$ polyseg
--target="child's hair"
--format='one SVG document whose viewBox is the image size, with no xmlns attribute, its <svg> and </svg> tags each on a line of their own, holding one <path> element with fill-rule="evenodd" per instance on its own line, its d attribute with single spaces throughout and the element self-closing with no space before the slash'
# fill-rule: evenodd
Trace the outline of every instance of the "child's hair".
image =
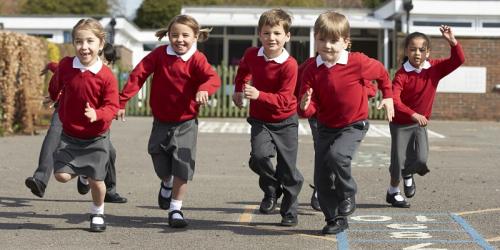
<svg viewBox="0 0 500 250">
<path fill-rule="evenodd" d="M 350 26 L 348 21 L 346 17 L 339 13 L 332 11 L 327 11 L 327 12 L 320 14 L 318 18 L 316 19 L 314 27 L 314 34 L 319 36 L 320 38 L 331 39 L 337 41 L 342 38 L 346 39 L 350 39 Z"/>
<path fill-rule="evenodd" d="M 211 32 L 212 28 L 206 28 L 202 29 L 196 20 L 192 17 L 188 15 L 178 15 L 171 19 L 171 20 L 166 28 L 158 30 L 155 34 L 159 41 L 169 33 L 172 26 L 176 23 L 182 24 L 187 26 L 191 28 L 196 36 L 198 37 L 198 42 L 202 42 L 207 40 L 208 38 L 209 32 Z"/>
<path fill-rule="evenodd" d="M 285 34 L 289 32 L 292 21 L 291 15 L 287 12 L 282 9 L 271 9 L 261 14 L 258 24 L 258 30 L 259 34 L 261 30 L 264 26 L 268 25 L 272 27 L 279 25 L 282 25 L 285 32 Z"/>
<path fill-rule="evenodd" d="M 102 25 L 97 20 L 89 18 L 90 19 L 83 19 L 79 20 L 77 24 L 73 27 L 72 33 L 72 37 L 74 41 L 76 31 L 83 29 L 86 29 L 91 31 L 95 36 L 99 38 L 101 42 L 104 42 L 105 40 L 106 33 Z"/>
<path fill-rule="evenodd" d="M 409 45 L 410 41 L 416 38 L 421 38 L 425 40 L 424 45 L 428 51 L 429 50 L 430 50 L 431 45 L 429 37 L 423 33 L 419 32 L 413 32 L 406 37 L 404 41 L 404 49 L 407 49 Z M 403 65 L 408 59 L 408 57 L 406 56 L 405 55 L 402 61 Z"/>
<path fill-rule="evenodd" d="M 108 64 L 113 65 L 117 59 L 117 56 L 116 51 L 113 45 L 107 42 L 106 42 L 104 46 L 102 51 L 98 54 L 100 55 L 102 54 L 106 60 Z"/>
</svg>

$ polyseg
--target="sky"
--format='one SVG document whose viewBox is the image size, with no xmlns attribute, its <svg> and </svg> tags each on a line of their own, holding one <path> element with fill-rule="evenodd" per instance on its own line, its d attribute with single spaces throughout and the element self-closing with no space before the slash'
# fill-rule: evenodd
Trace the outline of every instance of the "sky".
<svg viewBox="0 0 500 250">
<path fill-rule="evenodd" d="M 132 19 L 135 18 L 135 12 L 142 2 L 144 0 L 120 0 L 120 1 L 125 8 L 126 10 L 126 17 L 130 19 L 130 20 L 134 20 Z"/>
</svg>

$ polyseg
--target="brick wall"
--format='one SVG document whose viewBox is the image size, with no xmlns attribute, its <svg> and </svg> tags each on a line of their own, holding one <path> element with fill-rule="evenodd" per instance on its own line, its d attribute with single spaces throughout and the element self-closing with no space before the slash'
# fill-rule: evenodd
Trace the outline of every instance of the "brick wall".
<svg viewBox="0 0 500 250">
<path fill-rule="evenodd" d="M 494 86 L 500 83 L 500 38 L 492 37 L 457 37 L 457 40 L 461 43 L 464 50 L 466 60 L 463 66 L 477 66 L 486 67 L 487 73 L 487 78 L 486 93 L 482 94 L 446 93 L 437 93 L 433 108 L 432 119 L 465 120 L 491 120 L 500 121 L 500 90 L 494 90 Z M 442 37 L 431 37 L 431 58 L 436 58 L 449 57 L 450 51 L 449 46 Z M 405 36 L 400 36 L 398 44 L 402 44 Z M 397 55 L 402 55 L 401 45 Z"/>
</svg>

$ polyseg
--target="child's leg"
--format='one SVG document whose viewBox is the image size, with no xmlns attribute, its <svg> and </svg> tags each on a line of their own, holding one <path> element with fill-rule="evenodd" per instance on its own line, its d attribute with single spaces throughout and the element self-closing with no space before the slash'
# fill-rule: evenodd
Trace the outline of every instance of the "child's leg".
<svg viewBox="0 0 500 250">
<path fill-rule="evenodd" d="M 403 197 L 400 192 L 399 186 L 406 160 L 408 146 L 412 145 L 412 134 L 411 130 L 407 130 L 407 126 L 390 123 L 391 141 L 391 161 L 389 169 L 390 174 L 391 178 L 389 187 L 386 194 L 386 202 L 390 204 L 395 207 L 409 207 L 410 205 Z"/>
<path fill-rule="evenodd" d="M 54 175 L 55 179 L 60 182 L 65 183 L 76 177 L 76 175 L 73 175 L 68 173 L 56 172 Z"/>
<path fill-rule="evenodd" d="M 90 231 L 97 232 L 101 232 L 106 229 L 106 225 L 104 219 L 104 200 L 106 192 L 106 187 L 104 181 L 99 181 L 89 178 L 88 178 L 92 196 L 93 201 L 91 207 L 91 216 Z"/>
<path fill-rule="evenodd" d="M 174 175 L 173 182 L 172 199 L 169 208 L 169 226 L 176 228 L 181 228 L 187 226 L 187 222 L 183 219 L 183 214 L 181 211 L 182 205 L 182 201 L 184 197 L 187 192 L 187 180 L 181 178 Z"/>
<path fill-rule="evenodd" d="M 414 161 L 416 173 L 422 176 L 428 173 L 429 171 L 427 164 L 429 149 L 428 137 L 427 128 L 425 127 L 417 127 L 415 133 L 415 161 Z"/>
<path fill-rule="evenodd" d="M 62 125 L 59 119 L 58 115 L 57 110 L 55 110 L 52 117 L 50 126 L 44 139 L 42 145 L 41 150 L 39 155 L 38 166 L 33 175 L 33 177 L 28 177 L 25 181 L 26 186 L 31 189 L 32 193 L 40 197 L 44 196 L 45 189 L 48 184 L 48 182 L 53 171 L 53 167 L 54 163 L 53 158 L 53 154 L 59 143 L 62 130 Z"/>
</svg>

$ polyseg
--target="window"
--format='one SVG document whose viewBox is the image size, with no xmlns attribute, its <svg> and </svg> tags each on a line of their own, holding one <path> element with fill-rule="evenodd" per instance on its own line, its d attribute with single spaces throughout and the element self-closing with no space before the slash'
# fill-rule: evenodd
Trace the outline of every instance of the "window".
<svg viewBox="0 0 500 250">
<path fill-rule="evenodd" d="M 498 22 L 485 22 L 482 24 L 483 28 L 500 28 L 500 23 Z"/>
<path fill-rule="evenodd" d="M 156 48 L 156 44 L 143 44 L 143 50 L 146 51 L 151 51 L 155 49 Z"/>
<path fill-rule="evenodd" d="M 254 27 L 227 27 L 227 34 L 242 35 L 255 35 L 256 33 L 256 28 Z"/>
<path fill-rule="evenodd" d="M 212 37 L 206 41 L 202 43 L 198 43 L 197 48 L 206 56 L 209 63 L 213 65 L 218 65 L 222 64 L 223 56 L 223 38 L 216 38 Z"/>
<path fill-rule="evenodd" d="M 437 21 L 413 21 L 413 25 L 416 26 L 431 26 L 438 27 L 441 25 L 447 25 L 453 27 L 472 27 L 472 23 L 470 22 L 463 22 Z"/>
<path fill-rule="evenodd" d="M 39 37 L 47 38 L 48 39 L 53 38 L 53 34 L 31 34 L 29 33 L 28 35 Z"/>
<path fill-rule="evenodd" d="M 66 43 L 72 43 L 72 36 L 71 31 L 63 31 L 63 42 Z"/>
</svg>

